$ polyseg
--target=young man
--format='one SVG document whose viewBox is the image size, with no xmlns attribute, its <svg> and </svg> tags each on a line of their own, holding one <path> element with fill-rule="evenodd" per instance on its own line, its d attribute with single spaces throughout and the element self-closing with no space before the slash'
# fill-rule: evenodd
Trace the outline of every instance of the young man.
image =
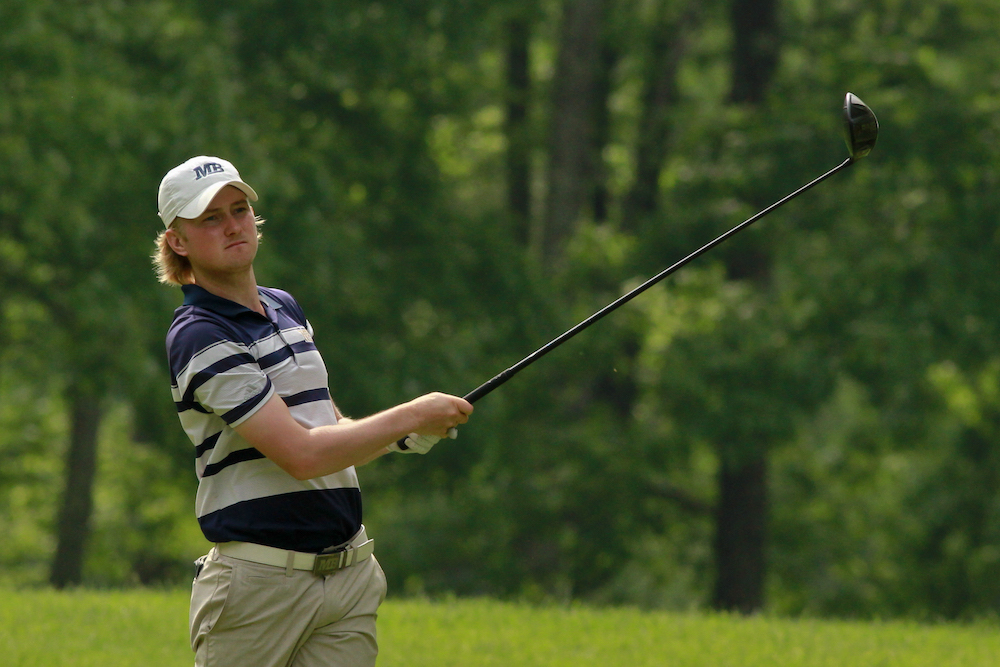
<svg viewBox="0 0 1000 667">
<path fill-rule="evenodd" d="M 313 342 L 313 330 L 297 302 L 285 291 L 257 286 L 253 266 L 258 247 L 258 221 L 251 205 L 258 197 L 231 163 L 216 157 L 196 156 L 168 172 L 160 184 L 157 203 L 165 229 L 158 238 L 154 261 L 160 282 L 182 286 L 185 302 L 177 309 L 166 338 L 174 398 L 183 428 L 194 445 L 199 485 L 195 508 L 204 536 L 216 546 L 199 561 L 191 599 L 191 640 L 198 666 L 374 666 L 377 651 L 375 617 L 387 588 L 362 522 L 360 489 L 354 468 L 390 451 L 425 454 L 449 430 L 467 421 L 473 406 L 461 398 L 434 392 L 360 420 L 345 419 L 331 400 L 324 361 Z M 406 436 L 404 449 L 394 444 Z"/>
</svg>

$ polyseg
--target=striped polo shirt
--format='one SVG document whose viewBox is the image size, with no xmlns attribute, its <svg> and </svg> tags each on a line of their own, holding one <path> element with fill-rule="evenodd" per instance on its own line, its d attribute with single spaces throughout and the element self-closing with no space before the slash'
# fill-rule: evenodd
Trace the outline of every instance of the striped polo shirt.
<svg viewBox="0 0 1000 667">
<path fill-rule="evenodd" d="M 328 476 L 298 481 L 255 449 L 234 430 L 276 394 L 286 403 L 295 421 L 309 428 L 338 422 L 329 390 L 326 366 L 313 341 L 313 331 L 300 306 L 286 291 L 257 287 L 266 316 L 193 285 L 185 285 L 185 302 L 176 310 L 166 338 L 173 397 L 184 430 L 193 444 L 199 483 L 195 511 L 205 537 L 211 542 L 244 541 L 297 551 L 316 552 L 348 540 L 361 528 L 361 494 L 354 466 Z"/>
</svg>

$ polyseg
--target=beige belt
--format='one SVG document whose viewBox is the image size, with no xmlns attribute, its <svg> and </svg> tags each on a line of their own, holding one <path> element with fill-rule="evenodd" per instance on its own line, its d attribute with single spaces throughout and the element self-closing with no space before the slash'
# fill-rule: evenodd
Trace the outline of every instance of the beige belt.
<svg viewBox="0 0 1000 667">
<path fill-rule="evenodd" d="M 314 554 L 291 551 L 247 542 L 226 542 L 216 544 L 215 549 L 217 553 L 238 559 L 268 565 L 285 568 L 289 577 L 293 570 L 305 570 L 321 576 L 356 564 L 370 557 L 374 550 L 374 540 L 367 537 L 363 524 L 361 529 L 347 545 L 328 553 Z"/>
</svg>

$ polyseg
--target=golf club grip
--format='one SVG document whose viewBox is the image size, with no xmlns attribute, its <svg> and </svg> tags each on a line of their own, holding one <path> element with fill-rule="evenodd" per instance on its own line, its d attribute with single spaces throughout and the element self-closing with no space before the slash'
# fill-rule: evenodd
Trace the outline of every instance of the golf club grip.
<svg viewBox="0 0 1000 667">
<path fill-rule="evenodd" d="M 487 394 L 507 380 L 514 374 L 510 369 L 507 370 L 482 385 L 466 395 L 463 398 L 471 403 L 473 403 Z M 397 445 L 400 449 L 405 450 L 409 449 L 405 444 L 405 437 L 397 441 Z M 449 430 L 448 437 L 452 439 L 457 438 L 457 429 L 453 428 Z"/>
</svg>

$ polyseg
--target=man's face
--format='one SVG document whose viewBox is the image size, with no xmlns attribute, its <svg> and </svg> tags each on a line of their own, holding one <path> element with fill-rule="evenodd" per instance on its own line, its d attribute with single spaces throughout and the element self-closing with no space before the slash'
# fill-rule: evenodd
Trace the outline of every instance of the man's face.
<svg viewBox="0 0 1000 667">
<path fill-rule="evenodd" d="M 173 250 L 190 261 L 196 273 L 231 273 L 246 270 L 251 266 L 258 247 L 257 230 L 254 212 L 243 192 L 231 185 L 223 188 L 213 199 L 203 214 L 194 220 L 178 218 L 167 232 L 167 240 Z"/>
</svg>

